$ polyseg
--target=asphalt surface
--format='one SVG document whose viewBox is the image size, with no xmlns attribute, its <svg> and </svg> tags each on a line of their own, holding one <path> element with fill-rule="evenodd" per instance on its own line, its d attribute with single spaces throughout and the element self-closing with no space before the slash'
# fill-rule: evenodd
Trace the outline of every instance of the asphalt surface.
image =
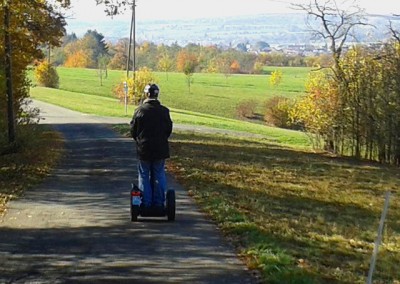
<svg viewBox="0 0 400 284">
<path fill-rule="evenodd" d="M 122 137 L 115 133 L 107 124 L 129 122 L 120 119 L 104 118 L 86 115 L 40 102 L 34 102 L 42 111 L 43 119 L 40 123 L 49 124 L 62 133 L 66 142 L 66 151 L 65 158 L 46 181 L 39 186 L 27 192 L 23 198 L 9 203 L 7 214 L 0 218 L 0 283 L 219 283 L 256 283 L 255 279 L 239 259 L 230 245 L 224 241 L 216 226 L 201 214 L 184 189 L 168 175 L 168 187 L 176 190 L 177 200 L 176 221 L 167 223 L 166 218 L 141 218 L 135 223 L 130 221 L 129 204 L 130 183 L 137 181 L 136 162 L 134 145 L 131 139 Z"/>
</svg>

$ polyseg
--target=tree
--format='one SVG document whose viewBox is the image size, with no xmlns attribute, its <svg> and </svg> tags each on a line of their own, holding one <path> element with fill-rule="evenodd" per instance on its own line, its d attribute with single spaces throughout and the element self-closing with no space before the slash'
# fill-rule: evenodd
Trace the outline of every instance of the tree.
<svg viewBox="0 0 400 284">
<path fill-rule="evenodd" d="M 124 101 L 125 96 L 125 92 L 123 82 L 127 81 L 128 89 L 128 99 L 130 103 L 137 105 L 141 101 L 142 97 L 142 91 L 144 90 L 145 86 L 156 81 L 156 78 L 149 68 L 141 68 L 135 72 L 135 82 L 132 77 L 128 78 L 129 79 L 124 78 L 123 81 L 114 88 L 114 92 L 116 97 L 120 99 L 120 101 Z"/>
<path fill-rule="evenodd" d="M 381 72 L 372 71 L 374 80 L 381 80 L 379 91 L 375 93 L 376 99 L 372 102 L 376 107 L 375 114 L 376 123 L 370 126 L 376 128 L 374 139 L 378 149 L 378 160 L 381 162 L 391 163 L 400 166 L 400 79 L 398 75 L 400 71 L 400 43 L 395 36 L 393 42 L 387 45 L 380 56 L 373 55 L 373 61 L 379 60 Z"/>
<path fill-rule="evenodd" d="M 6 83 L 7 101 L 8 127 L 8 131 L 9 143 L 12 144 L 15 142 L 15 124 L 14 101 L 14 97 L 12 81 L 12 62 L 11 55 L 12 57 L 10 34 L 10 9 L 9 2 L 6 2 L 4 9 L 4 25 L 5 29 L 4 34 L 5 56 L 5 72 Z"/>
<path fill-rule="evenodd" d="M 231 73 L 235 73 L 233 74 L 237 73 L 236 74 L 240 72 L 240 65 L 238 61 L 237 60 L 233 60 L 230 66 Z"/>
<path fill-rule="evenodd" d="M 254 64 L 253 69 L 253 73 L 256 74 L 261 74 L 263 71 L 264 64 L 262 62 L 258 61 L 257 60 Z"/>
<path fill-rule="evenodd" d="M 168 72 L 172 70 L 173 66 L 173 62 L 171 58 L 170 58 L 168 54 L 164 53 L 159 60 L 158 65 L 158 70 L 165 72 L 167 80 L 168 82 Z"/>
<path fill-rule="evenodd" d="M 320 70 L 310 74 L 306 84 L 306 91 L 307 95 L 298 100 L 294 107 L 290 110 L 289 115 L 291 121 L 295 124 L 304 126 L 308 133 L 311 133 L 312 140 L 316 148 L 320 148 L 327 145 L 321 144 L 321 141 L 335 141 L 334 124 L 338 111 L 338 89 L 329 71 Z M 330 149 L 333 145 L 329 145 Z"/>
<path fill-rule="evenodd" d="M 108 77 L 108 71 L 107 67 L 110 60 L 109 56 L 105 55 L 100 55 L 98 59 L 98 73 L 100 81 L 100 86 L 102 86 L 103 81 L 103 77 L 106 78 Z"/>
<path fill-rule="evenodd" d="M 313 33 L 315 39 L 322 39 L 328 41 L 330 51 L 332 52 L 333 62 L 333 69 L 336 76 L 339 80 L 342 80 L 342 71 L 339 62 L 343 51 L 343 47 L 345 43 L 350 36 L 352 31 L 355 27 L 367 25 L 365 18 L 364 10 L 357 6 L 353 5 L 354 1 L 344 1 L 341 7 L 338 6 L 335 0 L 310 0 L 309 4 L 292 4 L 293 8 L 307 13 L 308 18 L 307 23 L 310 29 Z"/>
<path fill-rule="evenodd" d="M 63 47 L 68 44 L 68 43 L 77 41 L 78 39 L 75 33 L 71 33 L 73 34 L 66 34 L 62 39 L 62 47 Z"/>
<path fill-rule="evenodd" d="M 265 55 L 265 61 L 266 65 L 277 66 L 284 66 L 285 59 L 285 55 L 281 52 L 275 52 L 275 51 Z"/>
<path fill-rule="evenodd" d="M 258 57 L 256 54 L 246 52 L 246 53 L 235 51 L 234 50 L 233 57 L 239 64 L 240 68 L 239 68 L 238 72 L 242 73 L 246 73 L 250 74 L 253 72 L 253 68 L 256 61 L 257 61 Z"/>
<path fill-rule="evenodd" d="M 12 0 L 14 1 L 6 0 L 0 6 L 0 14 L 4 24 L 0 28 L 0 32 L 5 36 L 0 39 L 0 57 L 7 59 L 0 73 L 4 74 L 6 85 L 0 87 L 5 90 L 7 98 L 0 97 L 0 128 L 4 128 L 4 122 L 7 121 L 9 143 L 12 144 L 16 141 L 16 123 L 23 112 L 21 106 L 25 98 L 29 97 L 29 81 L 26 74 L 27 67 L 35 59 L 43 58 L 44 54 L 40 48 L 42 45 L 59 46 L 60 40 L 64 33 L 65 19 L 60 10 L 70 5 L 69 0 L 54 0 L 51 4 L 46 1 L 32 0 L 33 1 Z M 18 50 L 18 53 L 14 53 L 13 50 Z"/>
<path fill-rule="evenodd" d="M 189 92 L 190 94 L 190 88 L 193 81 L 192 77 L 198 64 L 197 56 L 184 50 L 182 50 L 178 53 L 177 58 L 177 70 L 184 73 L 186 76 Z"/>
<path fill-rule="evenodd" d="M 137 68 L 144 67 L 146 67 L 152 69 L 152 70 L 157 69 L 158 63 L 158 51 L 157 46 L 153 43 L 146 41 L 139 45 L 136 44 L 137 49 L 136 56 Z"/>
<path fill-rule="evenodd" d="M 72 41 L 66 45 L 64 50 L 67 58 L 65 64 L 68 67 L 98 68 L 99 64 L 99 59 L 109 56 L 108 47 L 104 41 L 104 36 L 96 31 L 88 30 L 84 36 L 84 37 L 75 41 Z"/>
<path fill-rule="evenodd" d="M 297 125 L 292 123 L 289 117 L 289 114 L 293 107 L 292 100 L 281 96 L 275 96 L 265 101 L 265 109 L 264 120 L 267 124 L 282 128 L 286 128 L 288 129 L 293 128 L 293 129 L 297 127 Z"/>
<path fill-rule="evenodd" d="M 218 71 L 218 60 L 215 58 L 213 58 L 209 60 L 206 71 L 208 73 L 217 73 Z"/>
<path fill-rule="evenodd" d="M 109 68 L 112 69 L 118 69 L 123 70 L 126 68 L 127 60 L 127 54 L 129 42 L 129 40 L 125 38 L 124 39 L 120 39 L 115 45 L 110 44 L 110 53 L 111 59 L 109 63 Z"/>
<path fill-rule="evenodd" d="M 262 41 L 258 41 L 254 46 L 252 49 L 255 51 L 260 52 L 266 52 L 271 50 L 270 45 L 266 42 Z"/>
<path fill-rule="evenodd" d="M 269 82 L 271 86 L 276 87 L 280 84 L 282 80 L 283 74 L 281 70 L 276 70 L 272 72 L 270 77 Z"/>
<path fill-rule="evenodd" d="M 62 41 L 61 46 L 57 47 L 56 46 L 52 46 L 52 52 L 50 57 L 49 55 L 49 61 L 55 66 L 59 66 L 64 65 L 64 64 L 66 60 L 65 46 L 72 42 L 74 42 L 78 40 L 78 39 L 75 33 L 71 33 L 73 34 L 66 34 L 62 37 Z"/>
<path fill-rule="evenodd" d="M 374 113 L 376 109 L 381 107 L 377 103 L 376 97 L 379 92 L 381 82 L 378 80 L 380 72 L 379 61 L 373 60 L 369 51 L 363 48 L 355 46 L 346 53 L 340 61 L 340 65 L 343 70 L 343 74 L 347 83 L 347 90 L 341 90 L 341 107 L 345 107 L 340 112 L 340 118 L 339 115 L 335 121 L 340 134 L 342 132 L 341 140 L 336 142 L 347 148 L 351 155 L 357 158 L 361 158 L 362 152 L 369 151 L 365 147 L 371 137 L 371 133 L 376 131 L 376 124 L 372 118 L 377 116 Z"/>
<path fill-rule="evenodd" d="M 216 59 L 216 64 L 219 72 L 224 74 L 227 82 L 228 77 L 232 74 L 231 65 L 233 60 L 230 54 L 223 54 Z"/>
<path fill-rule="evenodd" d="M 65 67 L 78 68 L 86 68 L 90 66 L 93 66 L 92 57 L 89 53 L 85 53 L 85 51 L 83 50 L 78 50 L 70 54 L 69 54 L 66 60 L 64 65 Z"/>
<path fill-rule="evenodd" d="M 398 75 L 400 71 L 400 44 L 395 41 L 385 45 L 384 50 L 374 51 L 358 46 L 353 47 L 343 55 L 339 62 L 346 85 L 345 89 L 337 84 L 337 80 L 331 69 L 326 69 L 311 73 L 310 78 L 306 86 L 307 95 L 297 102 L 291 113 L 292 119 L 303 124 L 309 133 L 315 138 L 314 142 L 324 141 L 323 146 L 338 153 L 349 155 L 358 159 L 362 158 L 391 164 L 400 165 L 400 80 Z"/>
<path fill-rule="evenodd" d="M 58 88 L 59 84 L 59 77 L 55 68 L 47 61 L 41 61 L 36 68 L 35 72 L 35 76 L 38 83 L 42 86 L 52 88 Z"/>
<path fill-rule="evenodd" d="M 105 56 L 108 56 L 108 48 L 105 42 L 104 37 L 103 35 L 99 33 L 95 30 L 88 30 L 84 36 L 81 40 L 81 46 L 82 50 L 91 55 L 91 65 L 86 67 L 95 68 L 97 67 L 99 63 L 99 59 Z"/>
<path fill-rule="evenodd" d="M 351 35 L 352 30 L 358 26 L 363 26 L 367 24 L 364 18 L 364 10 L 357 6 L 353 5 L 354 1 L 346 1 L 340 4 L 344 5 L 339 7 L 335 0 L 313 0 L 306 4 L 291 4 L 295 9 L 305 11 L 308 16 L 308 24 L 316 39 L 322 39 L 327 41 L 332 54 L 333 64 L 331 68 L 333 73 L 335 82 L 338 87 L 338 97 L 339 105 L 337 118 L 341 118 L 345 116 L 343 112 L 345 109 L 345 99 L 348 88 L 348 84 L 345 73 L 340 62 L 344 44 Z M 337 149 L 334 140 L 325 141 L 326 150 L 334 151 Z M 339 133 L 333 133 L 329 138 L 336 137 Z"/>
<path fill-rule="evenodd" d="M 127 9 L 127 6 L 130 6 L 134 0 L 129 1 L 127 0 L 95 0 L 97 4 L 98 5 L 99 5 L 103 4 L 105 8 L 105 13 L 110 16 L 114 16 L 115 15 L 124 13 Z"/>
<path fill-rule="evenodd" d="M 243 52 L 247 52 L 247 48 L 248 50 L 246 43 L 241 43 L 237 44 L 235 48 L 236 48 L 236 50 Z"/>
</svg>

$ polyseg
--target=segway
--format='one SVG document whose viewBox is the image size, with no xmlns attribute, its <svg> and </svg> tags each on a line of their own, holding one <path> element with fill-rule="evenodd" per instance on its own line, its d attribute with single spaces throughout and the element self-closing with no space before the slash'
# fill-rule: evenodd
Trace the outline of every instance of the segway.
<svg viewBox="0 0 400 284">
<path fill-rule="evenodd" d="M 175 190 L 167 190 L 166 195 L 166 204 L 162 208 L 156 207 L 144 207 L 142 201 L 143 197 L 143 193 L 136 185 L 132 184 L 132 187 L 130 197 L 130 205 L 131 221 L 135 223 L 138 219 L 138 216 L 147 217 L 163 217 L 167 216 L 168 221 L 175 221 L 175 212 L 176 208 L 175 203 L 176 203 L 175 198 Z M 152 196 L 154 197 L 154 189 L 155 183 L 152 177 L 151 182 L 153 192 Z"/>
</svg>

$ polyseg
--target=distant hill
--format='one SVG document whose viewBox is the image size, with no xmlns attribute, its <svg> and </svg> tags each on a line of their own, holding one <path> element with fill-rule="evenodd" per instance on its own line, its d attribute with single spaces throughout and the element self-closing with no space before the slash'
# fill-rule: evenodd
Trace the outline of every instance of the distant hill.
<svg viewBox="0 0 400 284">
<path fill-rule="evenodd" d="M 167 44 L 177 43 L 182 46 L 188 43 L 215 44 L 226 46 L 232 46 L 239 42 L 247 42 L 251 44 L 260 41 L 264 41 L 270 44 L 303 44 L 316 43 L 312 39 L 312 34 L 308 31 L 304 14 L 262 14 L 258 15 L 222 18 L 210 18 L 187 20 L 168 20 L 138 21 L 136 24 L 136 38 L 137 42 L 148 41 Z M 103 22 L 95 23 L 71 21 L 68 24 L 67 29 L 68 33 L 75 32 L 78 36 L 82 36 L 88 29 L 95 29 L 104 35 L 107 40 L 114 41 L 129 36 L 130 22 L 121 20 L 113 20 L 109 19 Z M 399 19 L 393 17 L 381 15 L 370 15 L 367 22 L 372 26 L 364 26 L 358 28 L 353 39 L 348 41 L 365 42 L 376 42 L 383 41 L 389 37 L 388 27 L 390 19 L 399 24 Z"/>
</svg>

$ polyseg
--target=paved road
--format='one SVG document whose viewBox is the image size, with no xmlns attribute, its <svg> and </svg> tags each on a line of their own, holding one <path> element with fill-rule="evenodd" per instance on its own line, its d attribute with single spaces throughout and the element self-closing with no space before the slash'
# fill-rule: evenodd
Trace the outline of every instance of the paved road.
<svg viewBox="0 0 400 284">
<path fill-rule="evenodd" d="M 201 214 L 186 193 L 172 178 L 168 177 L 169 187 L 177 190 L 177 214 L 175 222 L 167 222 L 165 218 L 143 219 L 135 224 L 129 221 L 129 184 L 136 179 L 136 174 L 133 142 L 129 139 L 120 137 L 104 124 L 121 121 L 85 115 L 43 103 L 36 102 L 45 118 L 42 122 L 50 124 L 64 135 L 66 142 L 66 155 L 61 164 L 43 184 L 28 192 L 19 200 L 10 202 L 8 212 L 0 221 L 0 283 L 218 283 L 255 283 L 254 279 L 236 256 L 233 249 L 223 241 L 216 227 Z"/>
</svg>

